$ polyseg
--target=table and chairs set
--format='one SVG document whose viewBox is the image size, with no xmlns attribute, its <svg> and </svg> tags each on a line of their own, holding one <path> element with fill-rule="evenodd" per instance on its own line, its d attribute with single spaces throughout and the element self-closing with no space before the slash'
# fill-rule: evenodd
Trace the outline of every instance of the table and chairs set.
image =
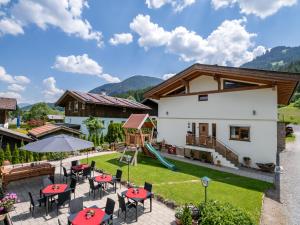
<svg viewBox="0 0 300 225">
<path fill-rule="evenodd" d="M 46 215 L 48 215 L 50 206 L 54 205 L 55 203 L 57 216 L 59 213 L 59 208 L 67 204 L 69 205 L 69 211 L 68 224 L 75 225 L 88 225 L 111 224 L 113 223 L 113 217 L 115 206 L 115 201 L 107 196 L 105 208 L 101 208 L 94 206 L 87 208 L 83 207 L 83 197 L 79 197 L 75 198 L 75 194 L 77 184 L 81 177 L 81 181 L 88 179 L 89 185 L 89 197 L 93 194 L 94 200 L 98 191 L 101 199 L 102 199 L 105 193 L 109 193 L 108 185 L 111 185 L 115 194 L 117 191 L 117 184 L 121 186 L 122 170 L 117 170 L 115 175 L 111 175 L 99 170 L 95 169 L 95 163 L 93 160 L 90 165 L 86 164 L 80 164 L 78 160 L 72 161 L 69 174 L 64 166 L 63 169 L 63 183 L 55 183 L 53 178 L 43 178 L 43 186 L 40 191 L 40 196 L 38 199 L 34 199 L 32 193 L 29 191 L 30 205 L 30 211 L 33 217 L 34 215 L 35 207 L 44 205 L 46 210 Z M 148 198 L 150 201 L 150 213 L 152 210 L 152 184 L 145 182 L 144 188 L 136 187 L 132 187 L 121 193 L 117 193 L 119 206 L 118 213 L 118 218 L 124 213 L 124 219 L 126 222 L 130 210 L 135 208 L 135 220 L 138 221 L 138 205 L 142 203 L 143 211 L 145 210 L 144 203 Z M 96 176 L 92 176 L 95 170 L 102 173 Z M 70 197 L 74 193 L 74 198 Z M 58 219 L 58 224 L 63 224 L 59 221 Z"/>
</svg>

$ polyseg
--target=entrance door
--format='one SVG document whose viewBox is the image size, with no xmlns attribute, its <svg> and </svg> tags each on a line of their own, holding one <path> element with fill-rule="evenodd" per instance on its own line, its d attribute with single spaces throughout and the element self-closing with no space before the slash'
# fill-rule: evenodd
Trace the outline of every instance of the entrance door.
<svg viewBox="0 0 300 225">
<path fill-rule="evenodd" d="M 212 142 L 213 148 L 215 146 L 216 140 L 216 125 L 214 122 L 212 125 Z"/>
<path fill-rule="evenodd" d="M 199 123 L 199 137 L 200 145 L 207 145 L 208 131 L 208 123 Z"/>
</svg>

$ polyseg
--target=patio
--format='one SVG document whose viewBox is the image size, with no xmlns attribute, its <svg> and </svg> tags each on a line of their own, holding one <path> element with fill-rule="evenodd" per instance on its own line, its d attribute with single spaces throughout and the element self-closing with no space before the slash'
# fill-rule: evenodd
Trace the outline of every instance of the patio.
<svg viewBox="0 0 300 225">
<path fill-rule="evenodd" d="M 36 208 L 34 218 L 29 211 L 29 200 L 28 191 L 32 192 L 34 198 L 37 199 L 39 196 L 39 191 L 42 186 L 42 181 L 43 177 L 37 177 L 35 178 L 26 179 L 19 181 L 13 182 L 8 185 L 8 192 L 16 192 L 21 202 L 15 204 L 15 210 L 9 213 L 14 224 L 26 225 L 37 224 L 48 224 L 54 225 L 58 224 L 58 218 L 64 224 L 68 224 L 69 209 L 67 205 L 59 210 L 59 216 L 57 216 L 55 204 L 47 217 L 46 215 L 44 206 Z M 174 211 L 153 199 L 152 204 L 152 212 L 149 212 L 150 208 L 150 200 L 145 200 L 145 209 L 144 213 L 141 204 L 138 208 L 138 222 L 135 221 L 135 209 L 130 210 L 125 223 L 122 213 L 120 218 L 117 217 L 118 207 L 119 209 L 117 196 L 114 192 L 112 186 L 109 186 L 108 193 L 107 192 L 101 200 L 97 192 L 95 200 L 92 194 L 89 198 L 89 185 L 88 180 L 83 181 L 79 181 L 76 187 L 76 197 L 83 197 L 85 207 L 95 206 L 100 207 L 105 207 L 107 197 L 112 198 L 116 203 L 114 213 L 114 224 L 174 224 Z M 56 167 L 56 176 L 55 180 L 60 184 L 59 173 L 59 167 Z M 70 168 L 71 164 L 69 159 L 64 162 L 65 168 Z M 127 189 L 124 186 L 120 189 L 118 184 L 117 194 Z M 95 176 L 98 175 L 95 171 Z M 73 200 L 73 193 L 72 198 Z"/>
</svg>

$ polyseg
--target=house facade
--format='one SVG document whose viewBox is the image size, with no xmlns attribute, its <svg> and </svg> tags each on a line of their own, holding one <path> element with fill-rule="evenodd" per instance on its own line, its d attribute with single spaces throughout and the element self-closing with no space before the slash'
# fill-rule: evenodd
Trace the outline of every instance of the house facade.
<svg viewBox="0 0 300 225">
<path fill-rule="evenodd" d="M 103 133 L 106 134 L 108 126 L 111 122 L 119 122 L 117 123 L 125 122 L 129 116 L 133 113 L 147 113 L 151 108 L 140 103 L 126 99 L 97 94 L 91 93 L 86 93 L 75 91 L 66 91 L 56 103 L 56 105 L 60 106 L 65 108 L 65 123 L 70 124 L 77 124 L 81 126 L 80 131 L 84 134 L 88 134 L 88 131 L 84 123 L 85 120 L 92 116 L 102 121 L 104 126 Z"/>
<path fill-rule="evenodd" d="M 195 64 L 147 92 L 144 97 L 158 99 L 158 120 L 157 124 L 158 140 L 186 149 L 211 153 L 212 159 L 215 163 L 234 168 L 242 162 L 244 157 L 249 157 L 251 161 L 251 167 L 256 167 L 256 163 L 276 163 L 276 157 L 278 146 L 278 123 L 277 104 L 288 104 L 291 97 L 300 79 L 299 75 L 294 74 L 216 66 Z"/>
<path fill-rule="evenodd" d="M 8 111 L 15 111 L 17 106 L 17 102 L 16 99 L 12 98 L 8 98 L 0 97 L 0 127 L 8 128 L 9 117 L 8 113 L 10 112 Z"/>
</svg>

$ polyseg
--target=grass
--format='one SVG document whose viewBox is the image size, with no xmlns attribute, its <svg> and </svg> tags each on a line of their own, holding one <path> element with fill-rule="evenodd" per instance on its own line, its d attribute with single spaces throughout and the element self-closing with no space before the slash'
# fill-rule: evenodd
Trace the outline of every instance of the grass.
<svg viewBox="0 0 300 225">
<path fill-rule="evenodd" d="M 293 105 L 289 105 L 278 109 L 279 116 L 279 120 L 283 122 L 286 122 L 294 124 L 300 124 L 300 109 L 292 106 Z"/>
<path fill-rule="evenodd" d="M 293 134 L 291 134 L 287 136 L 285 140 L 286 140 L 287 143 L 294 142 L 296 138 L 297 137 Z"/>
<path fill-rule="evenodd" d="M 28 131 L 26 129 L 20 128 L 11 128 L 9 129 L 23 134 L 28 134 Z"/>
<path fill-rule="evenodd" d="M 139 155 L 138 160 L 138 166 L 130 166 L 130 181 L 138 185 L 143 185 L 145 181 L 149 182 L 153 184 L 154 193 L 162 195 L 165 199 L 173 200 L 179 204 L 190 203 L 199 204 L 204 198 L 204 189 L 201 185 L 200 181 L 200 177 L 207 176 L 212 179 L 210 186 L 208 188 L 208 198 L 232 203 L 234 205 L 248 212 L 253 219 L 258 225 L 260 217 L 262 201 L 262 196 L 266 189 L 272 187 L 272 184 L 265 182 L 243 177 L 198 166 L 174 160 L 169 160 L 175 164 L 178 170 L 175 172 L 164 168 L 157 160 Z M 90 161 L 95 159 L 97 168 L 104 169 L 107 173 L 115 174 L 117 168 L 122 168 L 123 172 L 123 179 L 127 181 L 127 165 L 123 164 L 118 161 L 120 154 L 116 153 L 91 158 Z"/>
</svg>

